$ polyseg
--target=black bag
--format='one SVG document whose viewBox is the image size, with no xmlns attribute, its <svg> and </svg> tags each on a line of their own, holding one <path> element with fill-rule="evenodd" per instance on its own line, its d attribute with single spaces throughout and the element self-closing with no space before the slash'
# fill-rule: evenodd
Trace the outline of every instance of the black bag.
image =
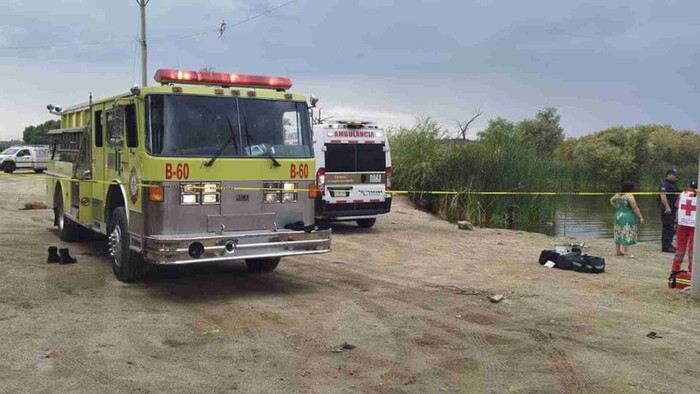
<svg viewBox="0 0 700 394">
<path fill-rule="evenodd" d="M 551 261 L 555 263 L 555 267 L 564 270 L 573 270 L 577 272 L 592 273 L 601 273 L 605 271 L 605 261 L 603 258 L 590 256 L 581 254 L 579 250 L 564 254 L 560 254 L 555 251 L 549 250 L 542 251 L 538 262 L 543 265 L 548 261 Z"/>
<path fill-rule="evenodd" d="M 572 269 L 577 272 L 590 273 L 603 273 L 605 270 L 605 261 L 603 258 L 590 256 L 586 255 L 582 255 L 580 258 L 575 260 L 572 265 Z"/>
<path fill-rule="evenodd" d="M 560 258 L 560 254 L 552 250 L 543 250 L 540 255 L 539 260 L 539 264 L 544 265 L 547 261 L 551 261 L 556 264 Z"/>
<path fill-rule="evenodd" d="M 570 253 L 562 255 L 552 250 L 543 250 L 539 258 L 539 263 L 543 265 L 548 261 L 551 261 L 555 263 L 555 268 L 566 270 L 570 270 L 572 267 L 572 256 L 577 255 L 576 253 Z"/>
</svg>

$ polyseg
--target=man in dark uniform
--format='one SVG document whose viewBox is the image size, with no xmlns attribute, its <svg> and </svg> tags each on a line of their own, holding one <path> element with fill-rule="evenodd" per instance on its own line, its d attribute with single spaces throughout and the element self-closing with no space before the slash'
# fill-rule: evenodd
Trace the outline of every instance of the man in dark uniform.
<svg viewBox="0 0 700 394">
<path fill-rule="evenodd" d="M 675 169 L 669 169 L 666 173 L 666 178 L 659 188 L 662 207 L 662 252 L 675 253 L 676 249 L 673 247 L 674 229 L 676 218 L 677 208 L 676 204 L 680 190 L 676 184 L 677 178 L 679 174 Z"/>
</svg>

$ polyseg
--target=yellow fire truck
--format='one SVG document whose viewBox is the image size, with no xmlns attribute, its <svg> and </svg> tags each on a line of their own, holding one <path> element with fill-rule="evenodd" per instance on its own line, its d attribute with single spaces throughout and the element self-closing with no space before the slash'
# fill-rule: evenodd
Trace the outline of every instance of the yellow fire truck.
<svg viewBox="0 0 700 394">
<path fill-rule="evenodd" d="M 47 172 L 47 202 L 53 206 L 60 238 L 65 241 L 79 241 L 82 231 L 89 230 L 106 235 L 114 274 L 121 281 L 129 282 L 137 279 L 147 264 L 181 264 L 244 260 L 251 271 L 270 272 L 276 268 L 281 257 L 330 252 L 331 231 L 314 229 L 315 167 L 309 111 L 304 96 L 287 92 L 292 85 L 288 78 L 162 69 L 154 75 L 160 86 L 131 88 L 129 93 L 68 108 L 49 105 L 49 110 L 61 115 L 61 129 L 51 131 L 51 157 Z"/>
</svg>

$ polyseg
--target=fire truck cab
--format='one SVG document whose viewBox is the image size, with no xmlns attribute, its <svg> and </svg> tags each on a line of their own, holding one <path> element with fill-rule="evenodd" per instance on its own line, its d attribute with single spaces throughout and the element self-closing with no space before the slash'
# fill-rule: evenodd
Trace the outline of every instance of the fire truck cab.
<svg viewBox="0 0 700 394">
<path fill-rule="evenodd" d="M 315 167 L 308 107 L 303 96 L 286 91 L 293 85 L 288 78 L 176 70 L 157 70 L 155 79 L 159 86 L 133 87 L 126 93 L 60 110 L 62 128 L 50 132 L 52 142 L 47 174 L 47 202 L 53 206 L 60 238 L 66 241 L 80 240 L 82 231 L 89 230 L 106 235 L 114 273 L 119 280 L 129 282 L 137 279 L 147 264 L 184 264 L 244 260 L 251 271 L 268 272 L 276 269 L 281 257 L 330 252 L 330 231 L 314 228 Z"/>
<path fill-rule="evenodd" d="M 314 148 L 318 170 L 316 174 L 318 194 L 316 200 L 316 218 L 318 222 L 339 221 L 356 221 L 361 228 L 368 228 L 374 225 L 379 214 L 389 213 L 391 206 L 392 196 L 388 192 L 391 186 L 391 159 L 387 135 L 383 128 L 374 122 L 363 120 L 343 120 L 314 125 Z"/>
</svg>

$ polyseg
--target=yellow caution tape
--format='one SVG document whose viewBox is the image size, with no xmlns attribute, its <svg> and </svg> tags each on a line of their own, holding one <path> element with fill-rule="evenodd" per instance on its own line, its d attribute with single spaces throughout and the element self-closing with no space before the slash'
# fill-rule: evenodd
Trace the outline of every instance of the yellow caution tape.
<svg viewBox="0 0 700 394">
<path fill-rule="evenodd" d="M 441 195 L 481 195 L 504 196 L 606 196 L 616 194 L 613 192 L 587 192 L 583 191 L 573 192 L 526 191 L 458 191 L 454 190 L 440 191 L 406 190 L 388 190 L 385 194 L 400 195 L 418 194 Z M 247 187 L 238 186 L 218 186 L 216 190 L 257 191 L 264 191 L 308 192 L 312 189 L 304 188 L 289 189 L 277 188 Z M 38 179 L 43 179 L 50 177 L 65 181 L 74 182 L 83 182 L 97 184 L 118 184 L 113 181 L 105 181 L 90 179 L 83 179 L 65 178 L 57 176 L 47 175 L 21 174 L 14 174 L 13 176 L 27 177 Z M 138 183 L 137 186 L 148 188 L 156 187 L 171 188 L 183 188 L 187 181 L 182 181 L 182 183 L 172 184 L 154 184 Z M 663 194 L 680 194 L 681 192 L 656 192 L 643 191 L 639 192 L 624 193 L 642 196 L 651 196 Z M 189 185 L 186 187 L 196 190 L 203 190 L 205 186 Z M 192 181 L 192 183 L 204 183 L 207 181 Z M 11 174 L 0 173 L 3 175 L 9 175 Z"/>
</svg>

